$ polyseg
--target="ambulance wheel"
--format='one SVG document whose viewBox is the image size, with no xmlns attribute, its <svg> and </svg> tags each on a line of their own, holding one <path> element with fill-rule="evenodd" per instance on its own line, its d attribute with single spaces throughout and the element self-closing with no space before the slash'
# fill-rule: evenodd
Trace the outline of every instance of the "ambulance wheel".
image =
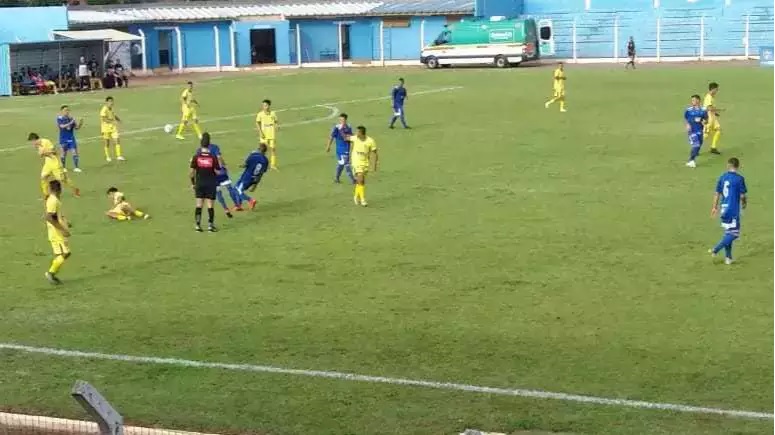
<svg viewBox="0 0 775 435">
<path fill-rule="evenodd" d="M 437 58 L 435 57 L 430 57 L 426 60 L 426 64 L 429 69 L 435 69 L 439 67 L 439 62 Z"/>
<path fill-rule="evenodd" d="M 505 68 L 509 66 L 509 64 L 508 59 L 504 56 L 500 55 L 495 57 L 494 61 L 494 65 L 498 68 Z"/>
</svg>

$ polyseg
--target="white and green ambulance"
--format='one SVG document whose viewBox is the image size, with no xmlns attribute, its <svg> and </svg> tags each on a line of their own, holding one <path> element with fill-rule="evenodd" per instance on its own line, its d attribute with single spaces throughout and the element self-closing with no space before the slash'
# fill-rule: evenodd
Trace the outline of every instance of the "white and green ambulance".
<svg viewBox="0 0 775 435">
<path fill-rule="evenodd" d="M 443 66 L 462 65 L 491 65 L 501 68 L 519 64 L 523 62 L 538 60 L 542 56 L 550 56 L 554 54 L 554 43 L 552 38 L 551 25 L 548 21 L 542 21 L 539 28 L 534 19 L 506 19 L 502 17 L 493 17 L 488 21 L 476 20 L 459 22 L 448 27 L 429 45 L 423 48 L 420 61 L 431 69 Z"/>
</svg>

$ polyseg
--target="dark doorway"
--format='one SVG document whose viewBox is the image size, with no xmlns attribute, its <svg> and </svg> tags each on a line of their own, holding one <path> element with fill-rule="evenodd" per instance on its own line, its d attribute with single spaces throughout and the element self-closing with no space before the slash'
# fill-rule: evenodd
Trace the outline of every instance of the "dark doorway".
<svg viewBox="0 0 775 435">
<path fill-rule="evenodd" d="M 257 64 L 276 63 L 276 56 L 275 33 L 275 29 L 255 29 L 250 31 L 251 55 L 251 64 Z"/>
<path fill-rule="evenodd" d="M 160 30 L 158 34 L 159 39 L 158 52 L 159 62 L 159 66 L 165 66 L 171 68 L 171 52 L 170 48 L 171 44 L 172 32 L 168 30 Z"/>
<path fill-rule="evenodd" d="M 341 34 L 342 47 L 341 45 L 342 59 L 345 60 L 351 60 L 350 39 L 351 24 L 345 24 L 341 25 Z"/>
</svg>

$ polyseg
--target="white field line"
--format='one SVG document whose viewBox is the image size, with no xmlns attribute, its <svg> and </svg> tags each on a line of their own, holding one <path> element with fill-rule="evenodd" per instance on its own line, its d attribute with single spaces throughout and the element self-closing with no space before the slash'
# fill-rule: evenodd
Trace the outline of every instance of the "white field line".
<svg viewBox="0 0 775 435">
<path fill-rule="evenodd" d="M 267 373 L 383 384 L 489 394 L 494 395 L 556 400 L 591 404 L 689 413 L 718 415 L 729 417 L 772 420 L 775 416 L 771 413 L 714 408 L 677 404 L 610 398 L 537 390 L 504 388 L 480 386 L 467 384 L 375 376 L 333 371 L 295 369 L 263 365 L 223 363 L 159 357 L 112 354 L 23 345 L 12 343 L 0 343 L 0 349 L 72 358 L 118 361 L 134 363 L 176 366 L 191 368 L 216 369 L 235 371 Z"/>
<path fill-rule="evenodd" d="M 276 112 L 298 111 L 324 107 L 338 106 L 344 104 L 362 103 L 386 100 L 392 98 L 389 96 L 338 101 L 318 104 L 281 109 L 276 110 Z M 427 95 L 458 90 L 464 88 L 461 86 L 453 86 L 414 92 L 410 96 Z M 160 121 L 159 126 L 149 127 L 125 131 L 121 132 L 122 137 L 132 135 L 154 131 L 163 130 L 164 123 Z M 223 121 L 255 116 L 256 112 L 247 113 L 210 118 L 205 122 L 212 122 Z M 30 148 L 29 144 L 15 147 L 0 148 L 0 153 L 11 152 Z M 90 137 L 77 139 L 79 143 L 85 143 L 100 139 L 100 135 Z"/>
<path fill-rule="evenodd" d="M 302 121 L 293 122 L 291 123 L 282 123 L 283 128 L 305 125 L 314 123 L 332 120 L 339 115 L 340 111 L 337 107 L 333 106 L 325 105 L 321 105 L 320 107 L 329 109 L 329 114 L 325 116 Z M 237 129 L 218 130 L 210 132 L 212 134 L 223 134 L 230 133 L 248 130 L 245 128 L 235 128 Z"/>
</svg>

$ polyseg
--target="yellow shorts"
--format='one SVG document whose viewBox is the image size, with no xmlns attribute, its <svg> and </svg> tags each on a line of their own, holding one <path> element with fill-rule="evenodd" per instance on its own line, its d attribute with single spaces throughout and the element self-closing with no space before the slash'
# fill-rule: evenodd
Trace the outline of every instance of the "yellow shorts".
<svg viewBox="0 0 775 435">
<path fill-rule="evenodd" d="M 110 213 L 120 214 L 124 215 L 128 215 L 127 214 L 126 210 L 131 208 L 130 204 L 127 202 L 121 202 L 113 207 L 110 211 Z"/>
<path fill-rule="evenodd" d="M 186 106 L 182 107 L 182 118 L 181 116 L 182 121 L 198 121 L 198 116 L 196 108 L 194 108 L 184 107 Z"/>
<path fill-rule="evenodd" d="M 564 88 L 559 88 L 555 87 L 553 91 L 553 94 L 554 98 L 561 98 L 565 96 L 565 92 Z"/>
<path fill-rule="evenodd" d="M 103 127 L 101 130 L 102 139 L 107 140 L 118 140 L 119 136 L 117 128 L 113 127 L 108 127 L 110 128 Z"/>
<path fill-rule="evenodd" d="M 70 254 L 69 244 L 67 239 L 58 239 L 54 240 L 50 240 L 51 247 L 54 255 L 56 256 L 61 255 L 65 255 Z"/>
<path fill-rule="evenodd" d="M 352 169 L 354 174 L 367 174 L 369 170 L 369 164 L 367 163 L 361 163 L 353 165 Z"/>
<path fill-rule="evenodd" d="M 721 130 L 721 127 L 717 117 L 712 119 L 709 119 L 709 120 L 705 127 L 706 131 L 716 131 Z"/>
<path fill-rule="evenodd" d="M 65 181 L 65 170 L 57 158 L 47 158 L 45 161 L 41 171 L 41 179 L 52 180 Z"/>
<path fill-rule="evenodd" d="M 274 138 L 268 139 L 270 138 L 263 138 L 259 141 L 262 143 L 266 145 L 267 145 L 267 147 L 271 149 L 275 149 L 276 147 L 276 141 Z"/>
</svg>

